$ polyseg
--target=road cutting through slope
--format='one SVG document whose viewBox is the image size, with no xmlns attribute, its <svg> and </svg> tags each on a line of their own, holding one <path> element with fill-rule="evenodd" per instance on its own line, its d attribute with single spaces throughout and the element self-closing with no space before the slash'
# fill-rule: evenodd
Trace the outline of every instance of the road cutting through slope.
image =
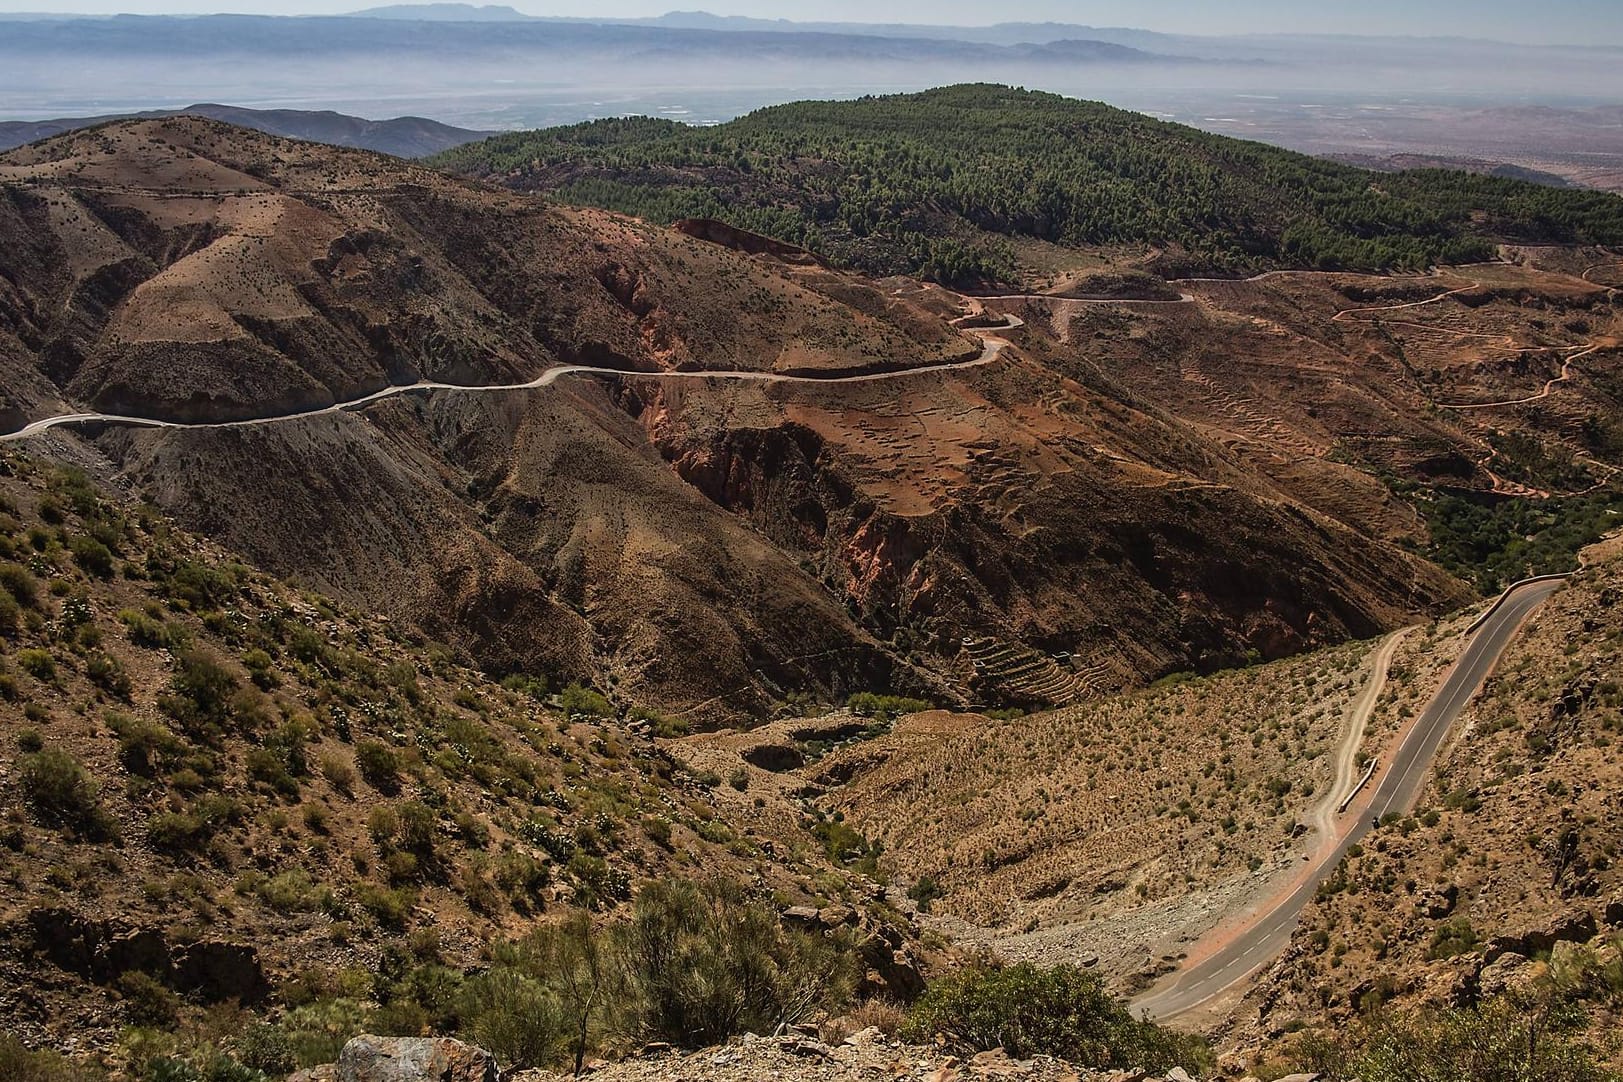
<svg viewBox="0 0 1623 1082">
<path fill-rule="evenodd" d="M 1402 735 L 1367 798 L 1351 807 L 1332 846 L 1321 847 L 1321 856 L 1266 908 L 1247 916 L 1241 924 L 1219 928 L 1189 953 L 1195 960 L 1131 1003 L 1137 1013 L 1163 1021 L 1196 1008 L 1238 984 L 1281 953 L 1289 945 L 1302 911 L 1349 850 L 1372 829 L 1372 820 L 1412 809 L 1425 783 L 1442 740 L 1494 668 L 1522 624 L 1562 583 L 1547 579 L 1516 584 L 1489 617 L 1474 632 L 1428 705 Z"/>
<path fill-rule="evenodd" d="M 390 386 L 361 397 L 313 409 L 238 420 L 211 422 L 182 422 L 120 414 L 84 412 L 57 415 L 32 421 L 16 431 L 0 435 L 0 442 L 23 440 L 62 426 L 103 425 L 173 429 L 220 429 L 256 426 L 311 418 L 354 410 L 386 399 L 412 393 L 437 392 L 484 393 L 522 391 L 548 387 L 562 377 L 576 374 L 628 379 L 727 380 L 790 384 L 852 384 L 908 378 L 929 373 L 962 371 L 992 364 L 1011 343 L 995 335 L 979 333 L 984 330 L 1012 330 L 1024 325 L 1018 317 L 1006 315 L 1000 325 L 985 328 L 961 327 L 982 340 L 982 353 L 969 360 L 928 364 L 907 368 L 847 375 L 814 376 L 735 370 L 707 370 L 644 372 L 582 365 L 555 366 L 529 382 L 497 385 L 466 385 L 429 381 Z M 961 317 L 955 324 L 974 317 Z"/>
</svg>

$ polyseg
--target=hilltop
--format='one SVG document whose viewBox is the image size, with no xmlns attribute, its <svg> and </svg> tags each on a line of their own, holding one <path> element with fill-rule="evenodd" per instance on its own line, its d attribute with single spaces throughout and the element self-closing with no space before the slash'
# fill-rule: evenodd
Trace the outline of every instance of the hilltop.
<svg viewBox="0 0 1623 1082">
<path fill-rule="evenodd" d="M 354 147 L 410 158 L 430 155 L 492 134 L 456 127 L 421 117 L 396 117 L 384 120 L 372 120 L 327 110 L 261 109 L 205 103 L 175 109 L 95 116 L 58 118 L 36 121 L 0 121 L 0 151 L 70 131 L 124 119 L 190 115 L 200 116 L 276 135 L 342 146 Z"/>
<path fill-rule="evenodd" d="M 645 118 L 614 119 L 534 132 L 507 133 L 439 155 L 436 164 L 515 187 L 666 221 L 682 217 L 714 217 L 812 249 L 871 274 L 909 273 L 957 285 L 1014 280 L 1031 241 L 1071 248 L 1121 246 L 1156 249 L 1152 265 L 1175 273 L 1256 270 L 1272 267 L 1411 269 L 1490 258 L 1496 242 L 1610 244 L 1623 241 L 1623 204 L 1608 194 L 1553 190 L 1520 181 L 1435 170 L 1375 174 L 1256 143 L 1211 134 L 1093 102 L 993 85 L 960 85 L 917 93 L 769 107 L 713 128 Z"/>
</svg>

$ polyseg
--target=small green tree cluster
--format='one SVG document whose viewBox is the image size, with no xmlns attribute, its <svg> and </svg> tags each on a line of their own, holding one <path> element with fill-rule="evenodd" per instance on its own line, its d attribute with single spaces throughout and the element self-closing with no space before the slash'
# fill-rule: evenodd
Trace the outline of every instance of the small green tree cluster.
<svg viewBox="0 0 1623 1082">
<path fill-rule="evenodd" d="M 1026 963 L 1004 968 L 977 966 L 933 983 L 911 1011 L 903 1035 L 918 1042 L 939 1039 L 966 1054 L 1001 1047 L 1016 1058 L 1044 1054 L 1061 1057 L 1079 1066 L 1164 1072 L 1175 1066 L 1197 1071 L 1210 1064 L 1210 1051 L 1202 1041 L 1133 1017 L 1126 1005 L 1109 994 L 1100 975 L 1068 964 L 1047 969 Z"/>
<path fill-rule="evenodd" d="M 1476 1007 L 1382 1012 L 1333 1037 L 1313 1035 L 1302 1040 L 1297 1053 L 1302 1065 L 1330 1080 L 1360 1079 L 1364 1082 L 1566 1082 L 1616 1082 L 1619 1076 L 1606 1068 L 1604 1050 L 1596 1048 L 1584 1035 L 1585 1014 L 1579 1005 L 1546 989 L 1495 999 Z"/>
</svg>

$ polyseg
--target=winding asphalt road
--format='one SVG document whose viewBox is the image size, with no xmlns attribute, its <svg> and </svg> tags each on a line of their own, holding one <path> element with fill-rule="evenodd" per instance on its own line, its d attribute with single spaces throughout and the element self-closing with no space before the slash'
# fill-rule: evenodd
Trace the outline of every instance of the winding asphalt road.
<svg viewBox="0 0 1623 1082">
<path fill-rule="evenodd" d="M 982 353 L 972 359 L 851 375 L 807 376 L 742 370 L 638 371 L 579 365 L 553 366 L 533 380 L 523 383 L 495 385 L 466 385 L 427 381 L 387 387 L 362 397 L 311 409 L 248 419 L 214 422 L 179 422 L 136 416 L 91 412 L 64 414 L 36 420 L 13 432 L 0 434 L 0 442 L 22 440 L 61 426 L 94 425 L 183 429 L 211 429 L 255 426 L 308 418 L 357 409 L 384 399 L 412 393 L 437 391 L 484 393 L 528 390 L 547 387 L 566 375 L 581 374 L 619 378 L 695 380 L 709 379 L 797 384 L 841 384 L 873 382 L 970 369 L 991 364 L 1010 343 L 985 331 L 1011 330 L 1025 325 L 1018 317 L 1004 315 L 1002 324 L 990 327 L 961 326 L 964 330 L 982 339 Z M 959 326 L 975 316 L 952 321 Z"/>
<path fill-rule="evenodd" d="M 1133 1001 L 1134 1013 L 1162 1021 L 1196 1008 L 1241 981 L 1277 957 L 1288 946 L 1303 909 L 1350 849 L 1372 830 L 1372 823 L 1390 812 L 1410 812 L 1423 789 L 1437 751 L 1451 726 L 1480 688 L 1527 617 L 1563 584 L 1559 579 L 1527 582 L 1514 587 L 1496 608 L 1470 635 L 1470 639 L 1440 688 L 1408 733 L 1375 783 L 1372 797 L 1350 809 L 1346 833 L 1289 891 L 1238 931 L 1221 930 L 1227 940 L 1222 947 Z"/>
</svg>

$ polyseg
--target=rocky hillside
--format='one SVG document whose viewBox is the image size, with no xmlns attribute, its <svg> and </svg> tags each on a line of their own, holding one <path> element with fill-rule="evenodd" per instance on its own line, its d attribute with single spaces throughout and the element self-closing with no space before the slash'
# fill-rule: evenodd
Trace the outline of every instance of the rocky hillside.
<svg viewBox="0 0 1623 1082">
<path fill-rule="evenodd" d="M 1144 402 L 1095 365 L 1056 362 L 1047 331 L 1017 332 L 993 365 L 891 380 L 839 380 L 978 357 L 984 335 L 952 327 L 966 302 L 910 283 L 861 280 L 735 233 L 689 229 L 724 242 L 472 185 L 376 156 L 294 143 L 190 118 L 116 124 L 20 149 L 0 158 L 5 270 L 0 351 L 11 423 L 84 408 L 206 423 L 307 411 L 422 378 L 461 385 L 526 382 L 557 364 L 582 363 L 628 372 L 708 371 L 796 374 L 803 383 L 566 375 L 551 386 L 491 393 L 427 391 L 269 425 L 54 431 L 31 446 L 123 480 L 184 523 L 264 568 L 467 649 L 483 668 L 597 682 L 624 708 L 638 703 L 703 722 L 768 715 L 794 696 L 836 701 L 855 691 L 889 687 L 943 703 L 1064 701 L 1078 687 L 979 672 L 963 641 L 973 635 L 988 658 L 1070 653 L 1104 691 L 1173 671 L 1219 666 L 1374 633 L 1465 598 L 1464 587 L 1370 529 L 1293 497 L 1224 440 Z"/>
<path fill-rule="evenodd" d="M 442 980 L 489 964 L 493 944 L 574 914 L 620 910 L 636 886 L 667 877 L 717 876 L 744 884 L 772 905 L 845 906 L 841 923 L 858 943 L 877 894 L 872 882 L 833 868 L 795 818 L 770 838 L 721 814 L 715 779 L 695 776 L 659 746 L 676 723 L 652 715 L 617 720 L 605 699 L 579 687 L 548 688 L 532 678 L 490 682 L 455 652 L 377 616 L 362 616 L 277 582 L 74 471 L 9 453 L 0 462 L 0 987 L 2 1029 L 33 1044 L 106 1052 L 126 1025 L 184 1028 L 227 1001 L 260 1013 L 304 1007 L 309 1039 L 366 1025 L 367 1010 L 417 1002 L 386 1018 L 409 1033 L 422 1003 L 445 1003 L 409 981 Z M 868 994 L 918 988 L 904 922 L 884 926 Z"/>
</svg>

